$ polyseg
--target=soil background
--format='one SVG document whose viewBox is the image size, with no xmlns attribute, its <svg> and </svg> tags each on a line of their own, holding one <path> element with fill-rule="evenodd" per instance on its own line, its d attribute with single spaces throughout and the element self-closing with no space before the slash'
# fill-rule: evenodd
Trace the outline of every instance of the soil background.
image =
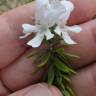
<svg viewBox="0 0 96 96">
<path fill-rule="evenodd" d="M 0 14 L 2 14 L 2 13 L 17 7 L 23 5 L 32 1 L 33 0 L 0 0 Z"/>
</svg>

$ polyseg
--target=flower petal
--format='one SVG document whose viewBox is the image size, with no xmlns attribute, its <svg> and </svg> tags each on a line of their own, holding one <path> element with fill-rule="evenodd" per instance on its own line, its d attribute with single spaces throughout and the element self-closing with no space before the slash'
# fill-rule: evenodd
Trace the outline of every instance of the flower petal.
<svg viewBox="0 0 96 96">
<path fill-rule="evenodd" d="M 45 16 L 47 12 L 47 11 L 50 7 L 49 0 L 44 0 L 42 3 L 42 0 L 36 0 L 36 12 L 35 16 L 36 20 L 36 24 L 38 24 L 47 25 L 45 21 L 46 20 Z"/>
<path fill-rule="evenodd" d="M 67 32 L 63 32 L 62 34 L 63 40 L 64 38 L 65 43 L 70 44 L 78 44 L 76 42 L 72 40 Z"/>
<path fill-rule="evenodd" d="M 54 31 L 54 32 L 60 36 L 61 36 L 62 31 L 60 27 L 58 26 L 57 26 Z"/>
<path fill-rule="evenodd" d="M 31 33 L 36 31 L 36 26 L 35 26 L 28 24 L 23 24 L 22 27 L 23 29 L 23 33 L 27 34 L 25 33 Z"/>
<path fill-rule="evenodd" d="M 51 33 L 50 30 L 47 30 L 45 33 L 46 39 L 49 40 L 53 38 L 54 36 L 55 35 Z"/>
<path fill-rule="evenodd" d="M 61 4 L 65 6 L 67 12 L 68 11 L 73 11 L 74 10 L 74 6 L 72 2 L 67 0 L 61 0 Z"/>
<path fill-rule="evenodd" d="M 37 34 L 34 38 L 27 43 L 27 45 L 32 46 L 34 48 L 39 47 L 41 44 L 44 38 L 44 34 Z"/>
<path fill-rule="evenodd" d="M 21 39 L 25 38 L 30 35 L 31 35 L 31 33 L 27 33 L 23 36 L 18 37 Z"/>
<path fill-rule="evenodd" d="M 66 26 L 67 30 L 73 32 L 78 33 L 82 31 L 82 28 L 80 26 L 76 25 L 72 26 L 68 27 L 70 26 Z"/>
<path fill-rule="evenodd" d="M 64 4 L 63 6 L 59 0 L 51 0 L 50 2 L 51 6 L 47 12 L 46 15 L 46 19 L 49 27 L 50 27 L 54 26 L 57 22 L 58 17 L 65 12 L 65 9 Z"/>
<path fill-rule="evenodd" d="M 39 10 L 43 8 L 49 8 L 50 6 L 49 0 L 45 0 L 42 2 L 42 0 L 36 0 L 36 11 L 37 13 L 41 13 L 39 11 L 43 11 L 43 10 Z M 39 15 L 40 15 L 40 14 Z M 42 15 L 42 14 L 41 14 Z"/>
<path fill-rule="evenodd" d="M 65 10 L 66 10 L 63 14 L 59 16 L 57 23 L 60 25 L 63 25 L 61 24 L 62 22 L 64 26 L 64 24 L 66 24 L 70 16 L 72 11 L 74 10 L 74 6 L 72 2 L 70 1 L 63 0 L 62 2 L 61 0 L 61 4 L 65 6 Z"/>
</svg>

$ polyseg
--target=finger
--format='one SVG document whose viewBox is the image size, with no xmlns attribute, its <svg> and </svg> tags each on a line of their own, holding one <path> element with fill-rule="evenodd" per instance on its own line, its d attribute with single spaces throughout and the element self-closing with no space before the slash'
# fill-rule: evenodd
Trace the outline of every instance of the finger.
<svg viewBox="0 0 96 96">
<path fill-rule="evenodd" d="M 80 25 L 82 29 L 82 30 L 83 31 L 78 34 L 71 34 L 73 39 L 77 42 L 77 44 L 72 46 L 69 46 L 65 48 L 66 52 L 73 54 L 74 54 L 80 57 L 80 59 L 76 59 L 73 61 L 72 62 L 72 66 L 75 68 L 79 68 L 84 66 L 90 63 L 95 61 L 96 59 L 96 55 L 95 57 L 96 51 L 96 20 L 92 20 L 88 22 L 81 25 Z"/>
<path fill-rule="evenodd" d="M 22 23 L 28 22 L 28 23 L 32 22 L 32 19 L 31 19 L 33 15 L 34 11 L 34 6 L 32 3 L 31 6 L 27 6 L 29 5 L 17 9 L 7 13 L 0 17 L 0 26 L 1 24 L 0 29 L 0 69 L 4 67 L 13 62 L 17 58 L 24 53 L 27 48 L 25 45 L 26 40 L 24 41 L 20 40 L 19 37 L 20 36 L 22 31 L 21 32 L 22 28 L 21 27 Z"/>
<path fill-rule="evenodd" d="M 35 8 L 33 3 L 30 4 L 26 5 L 22 7 L 16 9 L 4 14 L 0 17 L 0 45 L 1 46 L 0 49 L 0 68 L 2 68 L 13 62 L 13 61 L 17 59 L 16 58 L 22 54 L 23 54 L 26 49 L 26 46 L 24 45 L 24 41 L 18 39 L 18 38 L 21 34 L 22 30 L 21 25 L 24 23 L 32 23 L 32 17 L 34 14 L 34 10 L 35 12 L 34 8 Z M 96 7 L 95 9 L 96 0 L 90 1 L 92 0 L 83 0 L 75 1 L 77 0 L 72 0 L 72 3 L 73 1 L 76 7 L 75 9 L 77 9 L 73 12 L 73 16 L 72 14 L 70 22 L 80 23 L 82 20 L 82 22 L 90 19 L 94 16 L 96 12 L 95 13 L 96 9 L 95 11 Z M 84 4 L 82 3 L 86 3 L 86 7 Z M 78 13 L 80 13 L 79 15 L 78 17 Z M 76 21 L 75 19 L 76 17 Z M 91 2 L 93 3 L 90 3 Z M 83 14 L 85 15 L 82 15 Z"/>
<path fill-rule="evenodd" d="M 96 96 L 96 63 L 92 65 L 91 63 L 91 66 L 88 67 L 78 71 L 78 74 L 72 78 L 72 83 L 74 84 L 72 84 L 74 88 L 76 95 L 77 96 Z"/>
<path fill-rule="evenodd" d="M 96 17 L 96 5 L 95 7 L 96 3 L 96 0 L 91 1 L 93 0 L 71 0 L 74 4 L 75 6 L 75 10 L 73 12 L 69 21 L 70 24 L 77 24 L 84 23 L 86 21 L 91 20 L 95 15 Z"/>
<path fill-rule="evenodd" d="M 10 95 L 7 96 L 39 96 L 37 95 L 42 96 L 62 96 L 62 95 L 58 89 L 56 87 L 52 86 L 49 88 L 48 87 L 46 84 L 35 84 L 37 85 L 33 85 L 29 87 L 22 90 L 16 92 Z"/>
<path fill-rule="evenodd" d="M 96 60 L 96 55 L 95 57 L 96 51 L 96 43 L 95 38 L 96 26 L 95 28 L 96 24 L 96 20 L 93 20 L 89 22 L 82 25 L 81 25 L 83 29 L 83 31 L 79 34 L 75 34 L 77 35 L 73 36 L 74 40 L 75 40 L 79 43 L 76 45 L 72 45 L 74 46 L 68 47 L 67 46 L 66 51 L 70 53 L 75 54 L 78 56 L 80 56 L 80 59 L 77 59 L 72 62 L 73 67 L 75 68 L 79 68 L 84 66 L 95 60 Z M 33 77 L 32 73 L 32 70 L 36 69 L 35 68 L 33 62 L 32 64 L 32 60 L 28 59 L 26 55 L 26 52 L 25 55 L 21 56 L 21 58 L 20 58 L 15 62 L 9 66 L 3 69 L 2 69 L 1 73 L 1 77 L 6 86 L 11 90 L 17 90 L 32 83 L 34 83 L 34 82 L 37 78 Z M 43 75 L 41 74 L 42 75 L 38 74 L 40 75 L 37 74 L 38 79 L 40 77 Z M 19 82 L 21 83 L 18 83 Z"/>
<path fill-rule="evenodd" d="M 36 65 L 31 61 L 33 61 L 35 57 L 29 59 L 28 56 L 27 58 L 28 53 L 24 53 L 26 54 L 24 55 L 13 64 L 10 65 L 2 70 L 1 71 L 1 79 L 6 87 L 11 90 L 14 91 L 19 90 L 31 84 L 39 82 L 43 77 L 41 77 L 45 74 L 43 74 L 45 70 L 43 69 L 39 71 L 38 70 L 35 74 L 34 72 L 36 69 Z"/>
<path fill-rule="evenodd" d="M 0 79 L 0 96 L 6 96 L 11 93 L 4 85 L 2 81 Z"/>
</svg>

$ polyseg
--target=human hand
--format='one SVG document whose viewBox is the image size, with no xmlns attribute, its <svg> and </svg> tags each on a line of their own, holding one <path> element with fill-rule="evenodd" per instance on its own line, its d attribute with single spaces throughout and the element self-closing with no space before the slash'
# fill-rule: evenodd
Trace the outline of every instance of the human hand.
<svg viewBox="0 0 96 96">
<path fill-rule="evenodd" d="M 26 57 L 26 53 L 30 51 L 30 48 L 25 44 L 27 40 L 25 41 L 18 38 L 21 35 L 22 31 L 21 25 L 24 23 L 31 23 L 32 21 L 32 17 L 34 14 L 35 6 L 36 5 L 31 3 L 31 4 L 26 5 L 4 14 L 0 16 L 0 70 L 1 68 L 0 75 L 0 96 L 49 96 L 62 96 L 60 92 L 56 87 L 52 86 L 50 88 L 45 84 L 36 84 L 38 81 L 39 83 L 44 73 L 44 70 L 42 70 L 38 73 L 36 74 L 32 74 L 32 70 L 34 70 L 35 66 L 36 65 L 32 64 L 32 60 L 31 60 Z M 73 68 L 77 69 L 78 73 L 77 75 L 72 77 L 72 81 L 73 89 L 75 90 L 76 96 L 95 96 L 96 94 L 95 89 L 96 91 L 96 78 L 95 74 L 96 70 L 96 66 L 95 62 L 96 58 L 95 56 L 96 52 L 96 26 L 96 20 L 91 20 L 96 14 L 96 0 L 72 0 L 72 1 L 75 5 L 76 8 L 72 14 L 70 19 L 69 22 L 70 25 L 76 24 L 80 24 L 81 27 L 82 25 L 83 30 L 81 33 L 77 34 L 76 35 L 72 34 L 73 39 L 77 41 L 79 43 L 78 44 L 71 47 L 66 48 L 66 51 L 77 55 L 80 56 L 80 59 L 72 62 Z M 37 85 L 32 85 L 35 84 Z"/>
</svg>

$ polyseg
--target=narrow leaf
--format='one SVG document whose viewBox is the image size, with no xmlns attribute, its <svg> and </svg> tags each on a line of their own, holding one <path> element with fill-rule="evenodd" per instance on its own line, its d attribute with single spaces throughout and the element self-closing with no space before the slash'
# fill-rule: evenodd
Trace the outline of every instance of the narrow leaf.
<svg viewBox="0 0 96 96">
<path fill-rule="evenodd" d="M 66 90 L 65 89 L 64 94 L 66 96 L 73 96 Z"/>
<path fill-rule="evenodd" d="M 48 65 L 50 66 L 48 72 L 48 84 L 49 86 L 53 84 L 54 78 L 55 78 L 54 67 L 53 65 Z"/>
<path fill-rule="evenodd" d="M 63 75 L 63 79 L 70 83 L 71 83 L 71 79 L 67 76 Z"/>
<path fill-rule="evenodd" d="M 68 92 L 69 91 L 72 96 L 76 96 L 75 95 L 72 89 L 68 86 L 67 87 Z"/>
<path fill-rule="evenodd" d="M 48 54 L 44 55 L 43 59 L 41 64 L 39 64 L 36 66 L 40 68 L 46 65 L 50 57 L 50 53 L 46 53 Z"/>
<path fill-rule="evenodd" d="M 54 58 L 54 65 L 61 71 L 67 73 L 75 73 L 75 71 L 67 66 L 61 61 L 57 58 Z"/>
<path fill-rule="evenodd" d="M 70 58 L 74 58 L 79 59 L 81 58 L 79 56 L 68 53 L 64 52 L 64 54 Z"/>
<path fill-rule="evenodd" d="M 61 54 L 64 53 L 64 48 L 59 48 L 54 51 Z"/>
</svg>

